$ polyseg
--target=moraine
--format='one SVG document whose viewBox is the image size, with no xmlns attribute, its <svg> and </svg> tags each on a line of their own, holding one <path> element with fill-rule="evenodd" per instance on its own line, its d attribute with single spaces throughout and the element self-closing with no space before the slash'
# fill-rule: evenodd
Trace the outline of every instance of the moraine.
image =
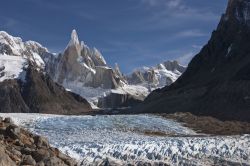
<svg viewBox="0 0 250 166">
<path fill-rule="evenodd" d="M 3 117 L 11 117 L 17 124 L 22 126 L 37 134 L 42 135 L 47 137 L 52 145 L 59 148 L 62 151 L 79 160 L 82 165 L 95 165 L 108 163 L 112 165 L 129 165 L 127 164 L 139 165 L 143 163 L 157 164 L 184 165 L 211 165 L 217 163 L 231 164 L 236 163 L 241 163 L 245 164 L 250 163 L 250 135 L 223 137 L 198 136 L 194 131 L 187 128 L 176 122 L 152 115 L 124 115 L 102 116 L 72 116 L 29 114 L 0 114 Z"/>
</svg>

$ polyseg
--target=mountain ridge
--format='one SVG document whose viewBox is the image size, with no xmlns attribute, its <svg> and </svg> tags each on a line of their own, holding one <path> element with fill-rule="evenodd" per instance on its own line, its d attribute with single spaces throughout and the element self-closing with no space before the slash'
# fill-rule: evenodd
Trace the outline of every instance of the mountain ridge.
<svg viewBox="0 0 250 166">
<path fill-rule="evenodd" d="M 131 111 L 138 112 L 172 113 L 179 112 L 190 112 L 196 115 L 211 116 L 223 120 L 231 120 L 250 121 L 250 102 L 249 98 L 250 94 L 250 67 L 250 47 L 250 29 L 247 22 L 237 18 L 238 14 L 235 14 L 238 9 L 250 11 L 248 0 L 232 0 L 228 2 L 228 7 L 225 14 L 223 14 L 217 29 L 212 33 L 211 38 L 198 54 L 193 58 L 189 64 L 187 69 L 184 73 L 176 82 L 169 86 L 155 91 L 148 96 L 143 104 L 142 104 Z M 239 13 L 243 13 L 242 11 L 238 11 Z"/>
<path fill-rule="evenodd" d="M 0 33 L 0 93 L 1 91 L 0 101 L 1 105 L 0 112 L 23 112 L 65 114 L 83 114 L 90 113 L 92 110 L 88 102 L 80 96 L 67 91 L 63 87 L 52 81 L 52 80 L 48 75 L 45 70 L 46 65 L 41 56 L 52 56 L 45 47 L 42 47 L 39 43 L 32 41 L 23 42 L 21 38 L 12 36 L 2 30 Z"/>
</svg>

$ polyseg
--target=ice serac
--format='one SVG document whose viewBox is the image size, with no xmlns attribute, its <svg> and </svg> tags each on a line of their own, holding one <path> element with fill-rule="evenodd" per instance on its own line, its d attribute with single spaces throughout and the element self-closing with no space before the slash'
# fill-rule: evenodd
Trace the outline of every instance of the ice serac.
<svg viewBox="0 0 250 166">
<path fill-rule="evenodd" d="M 250 121 L 250 40 L 249 13 L 250 13 L 249 0 L 230 0 L 225 14 L 223 14 L 218 27 L 212 34 L 211 38 L 198 54 L 193 58 L 184 74 L 174 83 L 170 86 L 153 92 L 149 96 L 141 106 L 136 109 L 140 112 L 163 112 L 167 113 L 174 112 L 190 112 L 199 115 L 212 116 L 224 120 L 231 120 Z"/>
<path fill-rule="evenodd" d="M 67 91 L 61 86 L 52 81 L 52 80 L 46 72 L 46 63 L 54 59 L 54 55 L 48 52 L 48 50 L 37 42 L 31 41 L 23 42 L 21 38 L 14 37 L 5 32 L 1 31 L 0 34 L 0 94 L 1 92 L 0 101 L 0 112 L 24 112 L 58 114 L 83 114 L 92 110 L 88 102 L 80 96 Z"/>
</svg>

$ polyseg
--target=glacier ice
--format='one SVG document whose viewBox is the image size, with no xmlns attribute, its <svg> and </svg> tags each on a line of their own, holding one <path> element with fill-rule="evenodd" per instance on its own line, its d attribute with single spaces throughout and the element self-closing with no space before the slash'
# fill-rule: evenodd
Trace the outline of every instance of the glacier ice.
<svg viewBox="0 0 250 166">
<path fill-rule="evenodd" d="M 137 164 L 144 162 L 154 164 L 164 163 L 172 165 L 211 165 L 222 162 L 229 164 L 238 163 L 247 165 L 250 161 L 250 135 L 232 136 L 219 136 L 197 135 L 194 131 L 187 128 L 178 123 L 171 120 L 165 119 L 159 116 L 149 115 L 126 115 L 104 116 L 69 116 L 49 115 L 27 114 L 0 114 L 0 116 L 11 116 L 15 122 L 36 133 L 48 137 L 52 145 L 57 147 L 64 152 L 78 159 L 84 165 L 97 165 L 107 160 L 118 165 Z M 158 135 L 153 133 L 158 132 L 167 134 Z"/>
</svg>

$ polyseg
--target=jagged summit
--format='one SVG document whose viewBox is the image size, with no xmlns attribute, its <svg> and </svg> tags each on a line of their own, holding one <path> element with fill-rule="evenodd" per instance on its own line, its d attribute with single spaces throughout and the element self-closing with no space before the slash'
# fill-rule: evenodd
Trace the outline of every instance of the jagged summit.
<svg viewBox="0 0 250 166">
<path fill-rule="evenodd" d="M 45 64 L 55 56 L 47 51 L 48 50 L 39 43 L 32 41 L 23 42 L 21 38 L 12 36 L 2 30 L 0 33 L 0 89 L 2 97 L 0 97 L 0 112 L 22 112 L 45 113 L 68 114 L 80 114 L 91 110 L 90 106 L 86 100 L 77 95 L 67 91 L 63 88 L 51 80 L 47 72 L 49 71 Z"/>
<path fill-rule="evenodd" d="M 75 85 L 73 89 L 76 89 L 76 82 L 78 83 L 77 88 L 86 87 L 91 87 L 96 88 L 100 87 L 108 89 L 118 87 L 121 81 L 118 78 L 113 70 L 107 64 L 105 60 L 100 51 L 95 48 L 91 48 L 86 45 L 83 41 L 79 43 L 79 39 L 76 30 L 73 30 L 71 34 L 71 38 L 69 43 L 63 53 L 59 54 L 56 58 L 52 58 L 52 60 L 48 61 L 47 66 L 47 70 L 49 70 L 50 76 L 58 83 L 69 89 L 72 89 L 71 85 Z"/>
<path fill-rule="evenodd" d="M 227 20 L 236 20 L 241 23 L 245 24 L 250 25 L 250 0 L 229 0 L 225 15 L 224 19 L 225 18 Z"/>
<path fill-rule="evenodd" d="M 139 68 L 134 70 L 132 74 L 127 75 L 127 79 L 130 84 L 134 84 L 138 85 L 139 84 L 144 86 L 149 87 L 149 86 L 155 88 L 163 87 L 167 85 L 169 85 L 176 81 L 180 76 L 186 69 L 186 67 L 182 66 L 176 61 L 167 61 L 152 67 L 145 67 Z"/>
<path fill-rule="evenodd" d="M 78 40 L 78 35 L 75 29 L 73 29 L 71 34 L 71 38 L 69 43 L 68 46 L 75 46 L 80 45 L 79 38 Z"/>
</svg>

